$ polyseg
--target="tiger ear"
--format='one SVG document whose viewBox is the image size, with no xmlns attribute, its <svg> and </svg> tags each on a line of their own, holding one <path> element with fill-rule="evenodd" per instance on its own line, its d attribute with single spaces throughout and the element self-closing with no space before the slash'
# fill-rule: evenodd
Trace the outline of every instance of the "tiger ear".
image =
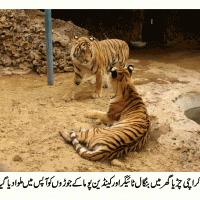
<svg viewBox="0 0 200 200">
<path fill-rule="evenodd" d="M 111 66 L 110 71 L 112 74 L 112 78 L 116 78 L 117 76 L 117 68 L 116 67 L 112 67 Z"/>
<path fill-rule="evenodd" d="M 94 37 L 90 37 L 90 39 L 89 37 L 90 41 L 94 41 Z"/>
<path fill-rule="evenodd" d="M 128 67 L 127 68 L 130 74 L 131 76 L 132 74 L 133 69 L 134 71 L 134 66 L 132 65 L 128 65 Z"/>
<path fill-rule="evenodd" d="M 76 41 L 78 38 L 78 36 L 75 35 L 74 38 Z"/>
</svg>

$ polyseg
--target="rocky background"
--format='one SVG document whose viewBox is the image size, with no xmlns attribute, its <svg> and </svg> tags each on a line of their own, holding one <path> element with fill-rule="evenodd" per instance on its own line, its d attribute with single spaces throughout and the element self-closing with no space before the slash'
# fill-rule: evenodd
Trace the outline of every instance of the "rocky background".
<svg viewBox="0 0 200 200">
<path fill-rule="evenodd" d="M 4 74 L 25 74 L 29 73 L 33 70 L 40 74 L 42 73 L 46 73 L 47 69 L 46 52 L 45 22 L 45 17 L 44 13 L 38 10 L 0 10 L 0 69 L 2 69 Z M 64 72 L 73 71 L 73 67 L 70 56 L 70 50 L 72 43 L 73 31 L 79 36 L 88 35 L 88 31 L 79 27 L 74 25 L 71 21 L 65 22 L 66 21 L 52 19 L 52 25 L 53 55 L 53 60 L 54 72 Z"/>
<path fill-rule="evenodd" d="M 92 35 L 100 40 L 105 39 L 104 32 L 108 38 L 118 38 L 124 40 L 128 43 L 131 41 L 142 41 L 143 35 L 142 31 L 145 26 L 145 11 L 141 9 L 139 10 L 113 10 L 111 15 L 109 10 L 105 10 L 104 16 L 101 16 L 101 10 L 91 10 L 87 12 L 79 10 L 59 10 L 60 16 L 58 14 L 56 10 L 52 10 L 52 16 L 63 19 L 65 20 L 56 19 L 52 18 L 53 57 L 54 72 L 69 72 L 74 70 L 70 56 L 70 51 L 74 34 L 78 36 L 85 36 Z M 37 72 L 39 74 L 45 74 L 47 70 L 46 51 L 45 20 L 45 13 L 39 10 L 21 10 L 12 10 L 0 10 L 0 72 L 6 75 L 17 74 L 27 74 L 33 71 Z M 180 10 L 164 10 L 157 14 L 162 16 L 163 27 L 165 28 L 164 35 L 164 45 L 162 48 L 190 49 L 192 48 L 196 50 L 200 50 L 200 38 L 197 32 L 197 28 L 194 24 L 194 17 L 189 19 L 184 15 L 185 11 L 180 14 Z M 165 15 L 161 13 L 165 11 Z"/>
</svg>

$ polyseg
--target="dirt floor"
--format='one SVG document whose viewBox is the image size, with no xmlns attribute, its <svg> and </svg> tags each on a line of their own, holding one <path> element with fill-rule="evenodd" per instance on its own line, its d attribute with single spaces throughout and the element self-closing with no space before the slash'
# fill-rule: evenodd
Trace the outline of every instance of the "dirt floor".
<svg viewBox="0 0 200 200">
<path fill-rule="evenodd" d="M 101 161 L 93 162 L 83 159 L 76 153 L 71 145 L 65 143 L 58 133 L 65 128 L 70 131 L 72 129 L 78 131 L 80 126 L 91 127 L 104 127 L 95 120 L 85 118 L 84 114 L 86 110 L 107 110 L 109 102 L 110 89 L 103 89 L 103 98 L 91 99 L 92 92 L 94 91 L 95 85 L 85 79 L 78 89 L 75 96 L 75 100 L 68 102 L 63 101 L 62 97 L 68 90 L 72 81 L 73 73 L 66 73 L 54 74 L 54 86 L 47 86 L 47 79 L 46 75 L 38 75 L 34 73 L 24 75 L 0 76 L 0 163 L 6 168 L 11 171 L 30 172 L 57 172 L 61 171 L 88 172 L 130 171 L 134 172 L 159 171 L 200 171 L 200 126 L 193 121 L 188 119 L 184 115 L 184 111 L 179 109 L 175 102 L 180 95 L 186 92 L 200 92 L 200 52 L 188 51 L 163 52 L 161 55 L 154 52 L 161 52 L 154 49 L 154 51 L 145 51 L 131 50 L 131 58 L 136 62 L 133 77 L 135 85 L 145 102 L 152 121 L 151 137 L 147 145 L 139 151 L 130 153 L 123 158 L 111 161 Z"/>
</svg>

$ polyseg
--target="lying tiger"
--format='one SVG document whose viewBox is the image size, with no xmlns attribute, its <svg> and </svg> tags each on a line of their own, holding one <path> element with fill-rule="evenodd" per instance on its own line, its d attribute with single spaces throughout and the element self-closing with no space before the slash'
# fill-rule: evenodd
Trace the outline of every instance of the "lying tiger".
<svg viewBox="0 0 200 200">
<path fill-rule="evenodd" d="M 131 151 L 141 148 L 146 143 L 149 136 L 149 130 L 150 124 L 149 117 L 147 113 L 146 107 L 142 99 L 136 90 L 131 79 L 131 75 L 133 70 L 132 64 L 127 67 L 122 63 L 116 63 L 110 70 L 108 81 L 108 86 L 112 88 L 115 95 L 111 98 L 109 107 L 107 112 L 95 111 L 88 111 L 85 116 L 88 118 L 98 118 L 104 123 L 110 126 L 110 127 L 92 129 L 86 130 L 81 130 L 76 134 L 74 130 L 69 133 L 66 131 L 60 133 L 66 142 L 70 142 L 74 147 L 77 153 L 82 157 L 86 159 L 94 161 L 104 159 L 109 159 L 118 158 L 126 154 Z M 86 148 L 82 145 L 85 144 Z"/>
<path fill-rule="evenodd" d="M 111 64 L 118 61 L 124 63 L 128 60 L 129 54 L 129 49 L 128 44 L 124 41 L 117 39 L 109 39 L 100 41 L 96 41 L 93 37 L 89 38 L 84 37 L 78 38 L 76 35 L 74 38 L 74 44 L 71 50 L 71 57 L 73 62 L 75 74 L 74 77 L 73 85 L 68 93 L 69 94 L 64 95 L 63 100 L 68 101 L 74 99 L 75 91 L 77 87 L 81 82 L 84 75 L 88 70 L 91 73 L 96 74 L 96 88 L 95 92 L 92 96 L 93 98 L 102 97 L 102 89 L 103 77 L 109 69 Z"/>
</svg>

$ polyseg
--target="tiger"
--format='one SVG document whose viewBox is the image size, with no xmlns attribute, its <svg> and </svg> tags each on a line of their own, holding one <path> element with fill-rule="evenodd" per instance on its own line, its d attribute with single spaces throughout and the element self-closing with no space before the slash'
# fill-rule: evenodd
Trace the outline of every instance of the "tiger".
<svg viewBox="0 0 200 200">
<path fill-rule="evenodd" d="M 103 79 L 105 77 L 106 73 L 111 65 L 113 63 L 118 61 L 124 63 L 128 60 L 129 56 L 129 48 L 128 44 L 124 41 L 117 39 L 108 39 L 100 41 L 97 40 L 92 37 L 89 38 L 85 37 L 80 37 L 74 36 L 74 44 L 71 49 L 71 57 L 73 62 L 74 68 L 74 79 L 73 84 L 68 93 L 63 96 L 64 101 L 69 101 L 74 99 L 75 91 L 80 84 L 84 75 L 88 71 L 93 74 L 96 74 L 96 87 L 95 92 L 92 96 L 92 98 L 102 97 L 102 93 Z M 103 85 L 106 87 L 106 84 Z"/>
<path fill-rule="evenodd" d="M 60 135 L 67 143 L 71 143 L 76 151 L 81 157 L 91 161 L 103 160 L 106 159 L 110 160 L 124 156 L 129 152 L 137 150 L 144 146 L 147 142 L 150 135 L 150 121 L 148 113 L 145 105 L 141 97 L 138 93 L 131 79 L 132 72 L 135 66 L 132 65 L 124 66 L 124 64 L 118 62 L 111 67 L 109 71 L 108 86 L 112 88 L 114 95 L 110 100 L 110 103 L 107 112 L 97 111 L 88 111 L 84 114 L 86 118 L 99 119 L 108 126 L 101 128 L 92 128 L 85 130 L 85 128 L 80 128 L 79 132 L 76 133 L 75 131 L 67 132 L 67 130 L 60 131 Z"/>
</svg>

